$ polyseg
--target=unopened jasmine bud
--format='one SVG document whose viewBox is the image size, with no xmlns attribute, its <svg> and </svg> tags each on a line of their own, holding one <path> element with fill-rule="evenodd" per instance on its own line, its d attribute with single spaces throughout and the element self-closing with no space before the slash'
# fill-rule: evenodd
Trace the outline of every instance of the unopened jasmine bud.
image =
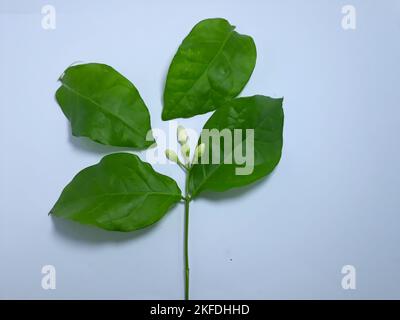
<svg viewBox="0 0 400 320">
<path fill-rule="evenodd" d="M 172 150 L 171 149 L 167 149 L 165 152 L 166 157 L 171 161 L 177 163 L 179 162 L 178 157 L 176 153 Z"/>
<path fill-rule="evenodd" d="M 186 163 L 187 162 L 189 161 L 190 153 L 190 146 L 186 143 L 182 145 L 181 150 L 182 155 L 184 158 Z"/>
<path fill-rule="evenodd" d="M 180 144 L 183 145 L 188 141 L 188 136 L 186 131 L 184 127 L 180 125 L 179 125 L 177 129 L 177 139 Z"/>
<path fill-rule="evenodd" d="M 197 146 L 194 153 L 194 157 L 195 161 L 197 161 L 201 158 L 205 151 L 205 145 L 206 144 L 202 143 L 201 144 Z"/>
</svg>

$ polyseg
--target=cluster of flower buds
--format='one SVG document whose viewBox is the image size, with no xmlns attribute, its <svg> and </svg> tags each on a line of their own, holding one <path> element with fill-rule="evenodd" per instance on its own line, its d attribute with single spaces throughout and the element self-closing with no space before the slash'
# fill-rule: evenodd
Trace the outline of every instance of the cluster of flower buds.
<svg viewBox="0 0 400 320">
<path fill-rule="evenodd" d="M 205 144 L 201 143 L 196 146 L 193 156 L 192 161 L 190 161 L 190 154 L 191 152 L 189 144 L 189 138 L 187 132 L 183 126 L 179 125 L 177 129 L 177 140 L 180 145 L 181 153 L 183 159 L 183 163 L 179 158 L 176 152 L 168 148 L 165 152 L 167 158 L 171 161 L 176 163 L 185 169 L 189 169 L 193 163 L 197 163 L 204 153 L 205 149 Z"/>
</svg>

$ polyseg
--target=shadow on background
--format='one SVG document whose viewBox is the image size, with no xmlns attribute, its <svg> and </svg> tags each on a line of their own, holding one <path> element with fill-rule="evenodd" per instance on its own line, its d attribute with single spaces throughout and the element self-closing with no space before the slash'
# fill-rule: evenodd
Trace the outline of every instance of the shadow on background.
<svg viewBox="0 0 400 320">
<path fill-rule="evenodd" d="M 128 241 L 132 241 L 137 238 L 150 234 L 156 230 L 158 222 L 146 228 L 135 231 L 129 232 L 108 231 L 99 228 L 81 224 L 76 222 L 61 218 L 51 216 L 55 232 L 60 236 L 69 240 L 79 242 L 85 242 L 94 245 L 100 245 L 103 243 L 119 243 Z"/>
<path fill-rule="evenodd" d="M 236 199 L 244 196 L 258 188 L 262 188 L 275 173 L 275 170 L 267 176 L 262 178 L 259 180 L 249 185 L 228 190 L 228 191 L 219 192 L 209 191 L 205 191 L 199 195 L 199 199 L 203 199 L 209 201 L 226 201 L 230 199 Z"/>
</svg>

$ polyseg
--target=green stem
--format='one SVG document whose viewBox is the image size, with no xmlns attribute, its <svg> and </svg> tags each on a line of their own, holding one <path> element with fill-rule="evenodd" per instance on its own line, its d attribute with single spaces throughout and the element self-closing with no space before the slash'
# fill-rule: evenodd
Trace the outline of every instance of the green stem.
<svg viewBox="0 0 400 320">
<path fill-rule="evenodd" d="M 189 258 L 188 246 L 189 224 L 189 209 L 190 199 L 191 201 L 189 194 L 189 174 L 190 170 L 186 170 L 185 175 L 186 173 L 185 186 L 185 220 L 184 241 L 185 264 L 185 300 L 189 300 Z"/>
</svg>

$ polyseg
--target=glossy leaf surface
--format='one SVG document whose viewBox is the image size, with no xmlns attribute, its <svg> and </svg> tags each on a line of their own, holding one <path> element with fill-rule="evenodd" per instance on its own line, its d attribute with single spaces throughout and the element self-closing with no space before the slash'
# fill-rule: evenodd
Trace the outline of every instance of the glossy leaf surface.
<svg viewBox="0 0 400 320">
<path fill-rule="evenodd" d="M 197 24 L 183 41 L 172 61 L 167 76 L 164 94 L 164 106 L 161 119 L 166 120 L 177 118 L 185 118 L 211 111 L 228 99 L 235 97 L 241 92 L 251 75 L 256 63 L 256 48 L 252 38 L 246 35 L 242 35 L 234 31 L 235 27 L 231 25 L 227 20 L 219 18 L 203 20 Z"/>
<path fill-rule="evenodd" d="M 116 231 L 130 231 L 146 227 L 154 223 L 163 217 L 170 207 L 181 200 L 181 191 L 174 180 L 164 175 L 157 173 L 149 164 L 142 161 L 135 155 L 127 153 L 116 153 L 104 157 L 99 163 L 83 170 L 75 176 L 71 182 L 66 186 L 57 202 L 51 210 L 51 214 L 79 222 L 83 224 L 93 225 L 104 229 Z"/>
<path fill-rule="evenodd" d="M 150 141 L 146 141 L 146 134 L 151 129 L 149 112 L 138 91 L 132 83 L 111 67 L 104 64 L 90 63 L 68 67 L 60 78 L 61 86 L 56 93 L 56 98 L 62 110 L 71 123 L 72 132 L 73 136 L 84 136 L 102 144 L 123 147 L 144 148 L 148 147 L 154 143 L 152 136 Z"/>
<path fill-rule="evenodd" d="M 221 143 L 213 144 L 211 139 L 204 140 L 206 153 L 205 157 L 209 160 L 209 164 L 200 163 L 193 165 L 190 174 L 190 181 L 189 188 L 193 197 L 204 191 L 223 191 L 238 187 L 247 185 L 269 174 L 279 162 L 281 156 L 283 123 L 284 118 L 282 104 L 283 99 L 275 99 L 259 95 L 255 96 L 234 99 L 217 109 L 204 126 L 202 134 L 207 130 L 216 129 L 223 136 L 222 132 L 230 133 L 232 138 L 231 148 L 225 147 L 225 138 L 221 139 Z M 249 150 L 248 156 L 253 154 L 253 165 L 245 170 L 246 165 L 244 161 L 239 161 L 235 156 L 234 148 L 242 151 L 242 156 Z M 246 129 L 254 129 L 254 149 L 253 153 L 246 147 L 245 138 L 250 136 L 246 136 Z M 213 164 L 211 156 L 220 153 L 220 162 Z M 235 129 L 242 129 L 240 136 L 235 138 Z M 231 163 L 224 163 L 229 156 L 233 157 Z M 238 147 L 242 146 L 243 150 Z"/>
</svg>

